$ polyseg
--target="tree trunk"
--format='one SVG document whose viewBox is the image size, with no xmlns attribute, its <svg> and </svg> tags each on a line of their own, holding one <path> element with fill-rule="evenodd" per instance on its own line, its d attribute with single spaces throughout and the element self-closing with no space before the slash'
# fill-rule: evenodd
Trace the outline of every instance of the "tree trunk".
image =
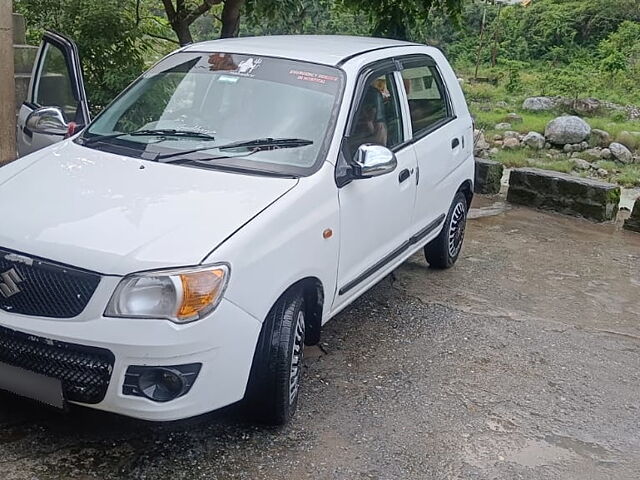
<svg viewBox="0 0 640 480">
<path fill-rule="evenodd" d="M 171 24 L 171 25 L 176 34 L 178 38 L 180 45 L 183 46 L 193 43 L 193 38 L 190 31 L 189 24 L 183 21 L 177 21 Z"/>
<path fill-rule="evenodd" d="M 227 38 L 236 37 L 239 35 L 240 27 L 241 10 L 245 0 L 225 0 L 222 15 L 222 25 L 220 38 Z"/>
</svg>

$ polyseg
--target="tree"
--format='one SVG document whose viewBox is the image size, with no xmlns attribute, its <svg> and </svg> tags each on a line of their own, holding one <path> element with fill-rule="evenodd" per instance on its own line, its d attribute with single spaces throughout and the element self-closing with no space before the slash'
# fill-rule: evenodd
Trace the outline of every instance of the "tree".
<svg viewBox="0 0 640 480">
<path fill-rule="evenodd" d="M 193 38 L 190 30 L 191 25 L 200 17 L 205 14 L 210 12 L 216 6 L 222 5 L 222 10 L 221 15 L 216 17 L 222 24 L 220 35 L 221 38 L 225 38 L 238 36 L 239 32 L 241 13 L 245 0 L 203 0 L 196 2 L 189 0 L 162 0 L 165 12 L 170 25 L 177 37 L 180 44 L 184 46 L 193 42 Z"/>
<path fill-rule="evenodd" d="M 136 18 L 135 3 L 131 1 L 123 2 L 119 0 L 15 0 L 15 9 L 26 17 L 28 41 L 33 44 L 39 44 L 44 29 L 53 30 L 66 35 L 77 43 L 82 64 L 86 89 L 91 109 L 95 113 L 107 104 L 144 70 L 146 58 L 152 47 L 140 29 Z"/>
<path fill-rule="evenodd" d="M 446 14 L 455 21 L 459 16 L 462 10 L 464 0 L 378 0 L 374 1 L 368 0 L 342 0 L 345 6 L 355 10 L 367 12 L 374 24 L 373 35 L 403 40 L 409 40 L 411 36 L 411 30 L 427 19 L 432 11 L 436 9 Z"/>
</svg>

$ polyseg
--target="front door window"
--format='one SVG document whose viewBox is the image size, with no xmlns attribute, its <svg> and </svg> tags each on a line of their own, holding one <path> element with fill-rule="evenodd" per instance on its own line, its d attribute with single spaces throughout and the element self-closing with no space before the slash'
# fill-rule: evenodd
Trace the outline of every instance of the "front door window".
<svg viewBox="0 0 640 480">
<path fill-rule="evenodd" d="M 33 99 L 34 103 L 40 106 L 46 106 L 57 107 L 61 109 L 67 122 L 75 121 L 79 106 L 79 102 L 75 99 L 67 61 L 64 52 L 58 47 L 50 43 L 46 43 L 44 49 L 38 80 L 35 86 Z"/>
<path fill-rule="evenodd" d="M 348 137 L 349 154 L 351 159 L 361 144 L 373 144 L 385 146 L 391 149 L 404 141 L 402 121 L 399 99 L 395 81 L 392 72 L 384 75 L 374 76 L 367 81 L 360 101 L 357 108 Z"/>
</svg>

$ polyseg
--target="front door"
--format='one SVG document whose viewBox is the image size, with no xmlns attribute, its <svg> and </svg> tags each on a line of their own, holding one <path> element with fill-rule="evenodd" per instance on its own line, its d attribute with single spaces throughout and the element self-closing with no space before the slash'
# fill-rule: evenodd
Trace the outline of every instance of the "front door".
<svg viewBox="0 0 640 480">
<path fill-rule="evenodd" d="M 73 42 L 60 34 L 45 32 L 34 67 L 27 98 L 20 109 L 17 125 L 17 136 L 18 154 L 22 156 L 62 140 L 68 132 L 83 128 L 89 121 L 89 112 L 85 94 L 77 47 Z M 60 121 L 45 131 L 34 131 L 32 127 L 39 109 L 48 107 L 56 108 L 60 113 Z M 71 125 L 69 131 L 63 127 Z"/>
<path fill-rule="evenodd" d="M 399 74 L 393 62 L 372 67 L 361 77 L 348 129 L 348 133 L 343 142 L 343 157 L 338 162 L 345 162 L 347 158 L 353 158 L 360 144 L 382 144 L 395 152 L 398 164 L 395 171 L 378 177 L 354 180 L 339 189 L 340 215 L 340 256 L 338 276 L 338 290 L 334 304 L 334 309 L 345 303 L 371 284 L 386 266 L 401 254 L 412 229 L 411 225 L 416 192 L 416 158 L 413 147 L 405 142 L 408 137 L 408 127 L 403 119 Z"/>
</svg>

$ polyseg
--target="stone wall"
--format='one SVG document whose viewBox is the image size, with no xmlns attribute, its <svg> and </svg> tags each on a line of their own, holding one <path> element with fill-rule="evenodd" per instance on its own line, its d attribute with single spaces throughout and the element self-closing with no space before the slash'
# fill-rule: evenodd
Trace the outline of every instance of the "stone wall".
<svg viewBox="0 0 640 480">
<path fill-rule="evenodd" d="M 504 168 L 502 164 L 498 162 L 486 159 L 476 158 L 475 161 L 475 169 L 474 192 L 480 194 L 497 194 L 500 192 L 501 184 Z"/>
<path fill-rule="evenodd" d="M 619 186 L 591 179 L 576 177 L 567 174 L 531 168 L 523 168 L 511 170 L 507 200 L 511 202 L 541 209 L 552 210 L 565 214 L 582 217 L 600 222 L 616 220 L 621 192 Z"/>
</svg>

